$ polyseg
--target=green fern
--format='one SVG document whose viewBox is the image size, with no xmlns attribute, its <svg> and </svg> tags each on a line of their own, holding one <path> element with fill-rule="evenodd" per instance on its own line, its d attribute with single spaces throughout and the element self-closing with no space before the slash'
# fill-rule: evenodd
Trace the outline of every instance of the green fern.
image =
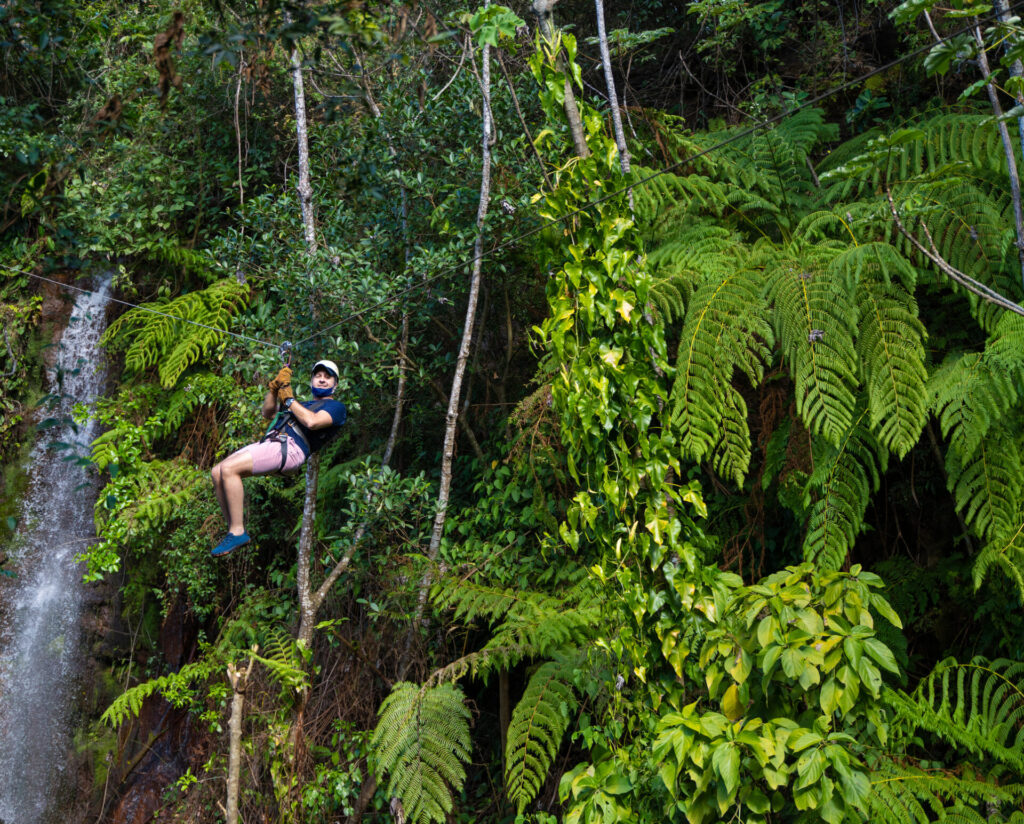
<svg viewBox="0 0 1024 824">
<path fill-rule="evenodd" d="M 675 382 L 671 393 L 673 425 L 679 435 L 683 454 L 697 462 L 711 455 L 718 444 L 729 401 L 736 407 L 735 398 L 730 399 L 726 388 L 737 370 L 743 372 L 753 385 L 760 381 L 773 339 L 772 331 L 766 320 L 767 310 L 762 293 L 759 273 L 741 268 L 722 278 L 715 277 L 701 285 L 691 299 L 681 333 Z M 734 470 L 749 461 L 749 455 L 735 455 L 730 464 Z"/>
<path fill-rule="evenodd" d="M 1015 527 L 1021 503 L 1021 485 L 1024 480 L 1024 468 L 1016 441 L 1003 423 L 995 423 L 989 428 L 986 436 L 968 456 L 961 456 L 952 449 L 947 452 L 946 466 L 950 488 L 957 507 L 963 514 L 965 521 L 985 540 L 1011 532 Z"/>
<path fill-rule="evenodd" d="M 871 777 L 871 792 L 868 798 L 868 821 L 879 824 L 930 824 L 936 821 L 948 820 L 965 824 L 987 824 L 1005 819 L 990 817 L 979 813 L 976 807 L 1018 802 L 1022 788 L 1018 785 L 998 785 L 990 782 L 968 779 L 950 772 L 933 771 L 929 772 L 915 767 L 901 766 L 892 761 L 883 760 L 875 768 Z"/>
<path fill-rule="evenodd" d="M 797 409 L 808 429 L 836 445 L 852 423 L 858 366 L 854 344 L 849 294 L 834 278 L 815 266 L 818 261 L 809 248 L 799 258 L 796 254 L 776 259 L 770 277 L 770 298 L 774 307 L 773 325 L 794 378 Z"/>
<path fill-rule="evenodd" d="M 457 659 L 435 675 L 433 681 L 455 680 L 468 672 L 475 677 L 485 677 L 496 669 L 509 667 L 529 658 L 550 658 L 562 651 L 584 644 L 591 639 L 600 616 L 600 602 L 594 596 L 588 579 L 568 591 L 563 599 L 537 592 L 489 587 L 461 579 L 447 578 L 439 581 L 432 589 L 434 603 L 441 609 L 453 609 L 456 618 L 469 625 L 482 619 L 494 628 L 489 641 L 479 650 Z"/>
<path fill-rule="evenodd" d="M 139 373 L 156 365 L 161 384 L 166 388 L 173 387 L 183 372 L 224 340 L 224 333 L 216 330 L 229 328 L 232 320 L 247 299 L 249 289 L 232 278 L 225 278 L 202 290 L 186 294 L 172 300 L 154 302 L 130 310 L 110 325 L 101 340 L 104 345 L 114 350 L 125 348 L 125 369 L 130 373 Z M 145 310 L 156 309 L 157 314 Z"/>
<path fill-rule="evenodd" d="M 879 448 L 873 435 L 866 425 L 867 410 L 858 416 L 838 448 L 829 448 L 822 454 L 815 455 L 815 470 L 810 483 L 820 489 L 819 496 L 813 507 L 803 547 L 804 558 L 825 570 L 837 570 L 843 565 L 861 527 L 870 496 L 879 487 L 880 471 L 884 471 L 887 453 Z"/>
<path fill-rule="evenodd" d="M 225 268 L 217 261 L 209 257 L 203 252 L 181 246 L 171 238 L 162 238 L 146 247 L 143 251 L 146 257 L 159 262 L 201 277 L 210 282 L 226 276 Z"/>
<path fill-rule="evenodd" d="M 1024 522 L 1020 522 L 1007 535 L 1002 535 L 988 543 L 976 557 L 972 568 L 973 580 L 976 589 L 980 588 L 990 569 L 996 567 L 1002 570 L 1017 587 L 1022 601 L 1024 603 Z"/>
<path fill-rule="evenodd" d="M 301 693 L 308 687 L 308 676 L 303 665 L 302 655 L 294 638 L 282 628 L 276 626 L 262 627 L 263 643 L 251 651 L 249 655 L 264 666 L 270 674 L 281 686 L 283 691 Z"/>
<path fill-rule="evenodd" d="M 400 799 L 408 821 L 418 824 L 422 822 L 444 822 L 454 806 L 452 793 L 460 791 L 465 778 L 465 766 L 470 757 L 469 711 L 465 708 L 463 692 L 456 686 L 448 683 L 422 688 L 407 682 L 399 682 L 380 707 L 378 722 L 371 739 L 375 771 L 379 782 L 386 785 L 388 795 Z"/>
<path fill-rule="evenodd" d="M 104 488 L 95 505 L 95 517 L 101 538 L 110 519 L 114 517 L 127 527 L 130 534 L 156 530 L 177 514 L 185 503 L 190 500 L 196 488 L 206 480 L 206 474 L 191 465 L 176 460 L 168 461 L 155 460 L 137 464 L 132 471 L 119 474 Z"/>
<path fill-rule="evenodd" d="M 176 706 L 182 706 L 186 694 L 194 683 L 207 678 L 218 669 L 218 665 L 211 660 L 202 660 L 182 666 L 178 672 L 149 680 L 127 690 L 115 699 L 101 716 L 100 721 L 113 727 L 118 727 L 125 721 L 138 715 L 145 700 L 157 692 L 180 699 Z"/>
<path fill-rule="evenodd" d="M 920 728 L 930 730 L 953 745 L 963 749 L 982 759 L 989 758 L 1016 771 L 1018 775 L 1024 772 L 1024 663 L 1002 659 L 991 661 L 978 657 L 963 665 L 951 658 L 939 663 L 911 695 L 895 691 L 887 695 L 887 701 L 901 717 Z"/>
<path fill-rule="evenodd" d="M 857 351 L 865 370 L 872 429 L 886 448 L 903 458 L 918 441 L 925 422 L 927 409 L 925 386 L 927 374 L 924 364 L 925 353 L 923 342 L 926 332 L 918 317 L 916 300 L 901 285 L 866 278 L 861 281 L 855 300 L 860 309 L 860 318 Z"/>
<path fill-rule="evenodd" d="M 521 815 L 527 805 L 532 802 L 543 785 L 576 706 L 575 695 L 569 682 L 578 664 L 578 660 L 555 660 L 541 665 L 532 675 L 521 699 L 514 709 L 508 730 L 505 756 L 506 790 L 509 799 Z"/>
</svg>

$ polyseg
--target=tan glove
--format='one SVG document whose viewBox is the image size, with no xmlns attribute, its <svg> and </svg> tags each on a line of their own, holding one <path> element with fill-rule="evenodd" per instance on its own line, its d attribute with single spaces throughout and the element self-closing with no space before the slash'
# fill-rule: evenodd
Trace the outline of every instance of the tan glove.
<svg viewBox="0 0 1024 824">
<path fill-rule="evenodd" d="M 293 398 L 294 396 L 290 384 L 280 386 L 277 390 L 276 395 L 278 402 L 282 404 L 289 398 Z"/>
<path fill-rule="evenodd" d="M 268 382 L 267 389 L 275 393 L 282 387 L 290 385 L 290 381 L 292 372 L 290 368 L 286 366 L 281 368 L 275 377 Z"/>
</svg>

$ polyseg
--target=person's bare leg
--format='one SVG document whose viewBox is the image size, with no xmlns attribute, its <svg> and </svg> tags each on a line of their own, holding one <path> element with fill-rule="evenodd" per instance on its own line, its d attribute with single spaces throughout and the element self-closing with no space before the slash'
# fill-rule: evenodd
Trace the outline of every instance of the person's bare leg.
<svg viewBox="0 0 1024 824">
<path fill-rule="evenodd" d="M 217 464 L 211 471 L 211 476 L 216 497 L 226 524 L 230 524 L 230 516 L 226 499 L 224 493 L 221 476 L 221 465 Z"/>
<path fill-rule="evenodd" d="M 242 479 L 251 476 L 253 471 L 253 457 L 247 452 L 231 454 L 218 465 L 220 472 L 220 486 L 218 498 L 223 495 L 223 507 L 226 511 L 229 533 L 240 536 L 244 531 L 244 490 Z"/>
</svg>

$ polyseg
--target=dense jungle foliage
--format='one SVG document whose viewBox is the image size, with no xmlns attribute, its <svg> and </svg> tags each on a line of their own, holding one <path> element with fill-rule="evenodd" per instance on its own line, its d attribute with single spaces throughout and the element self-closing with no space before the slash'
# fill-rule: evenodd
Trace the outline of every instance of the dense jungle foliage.
<svg viewBox="0 0 1024 824">
<path fill-rule="evenodd" d="M 140 713 L 159 705 L 189 727 L 177 775 L 161 786 L 159 821 L 418 822 L 1024 822 L 1024 234 L 1018 174 L 1024 130 L 1024 28 L 1007 3 L 755 0 L 462 6 L 450 3 L 9 0 L 0 7 L 0 312 L 3 318 L 0 453 L 11 468 L 35 435 L 49 330 L 40 320 L 45 298 L 110 277 L 120 300 L 104 338 L 110 361 L 96 442 L 65 446 L 102 485 L 95 509 L 98 542 L 82 555 L 86 580 L 113 583 L 132 642 L 111 657 L 103 704 L 75 739 L 94 777 L 93 820 L 117 820 L 148 744 Z M 260 436 L 259 404 L 287 339 L 298 379 L 322 356 L 336 360 L 350 421 L 305 474 L 247 479 L 248 546 L 221 560 L 208 554 L 224 530 L 208 474 L 215 461 Z M 17 472 L 4 471 L 4 539 L 16 531 Z M 172 630 L 184 639 L 173 656 L 161 640 Z"/>
</svg>

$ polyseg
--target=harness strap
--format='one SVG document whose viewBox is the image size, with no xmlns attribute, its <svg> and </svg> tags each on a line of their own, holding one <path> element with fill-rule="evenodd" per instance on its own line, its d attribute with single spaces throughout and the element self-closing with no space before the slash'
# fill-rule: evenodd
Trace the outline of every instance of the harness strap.
<svg viewBox="0 0 1024 824">
<path fill-rule="evenodd" d="M 278 413 L 260 442 L 273 441 L 280 443 L 282 456 L 278 471 L 282 473 L 287 463 L 288 453 L 288 443 L 289 437 L 294 438 L 306 454 L 312 454 L 310 444 L 303 434 L 301 425 L 292 413 L 287 410 L 283 410 Z M 283 430 L 291 423 L 289 433 Z"/>
</svg>

